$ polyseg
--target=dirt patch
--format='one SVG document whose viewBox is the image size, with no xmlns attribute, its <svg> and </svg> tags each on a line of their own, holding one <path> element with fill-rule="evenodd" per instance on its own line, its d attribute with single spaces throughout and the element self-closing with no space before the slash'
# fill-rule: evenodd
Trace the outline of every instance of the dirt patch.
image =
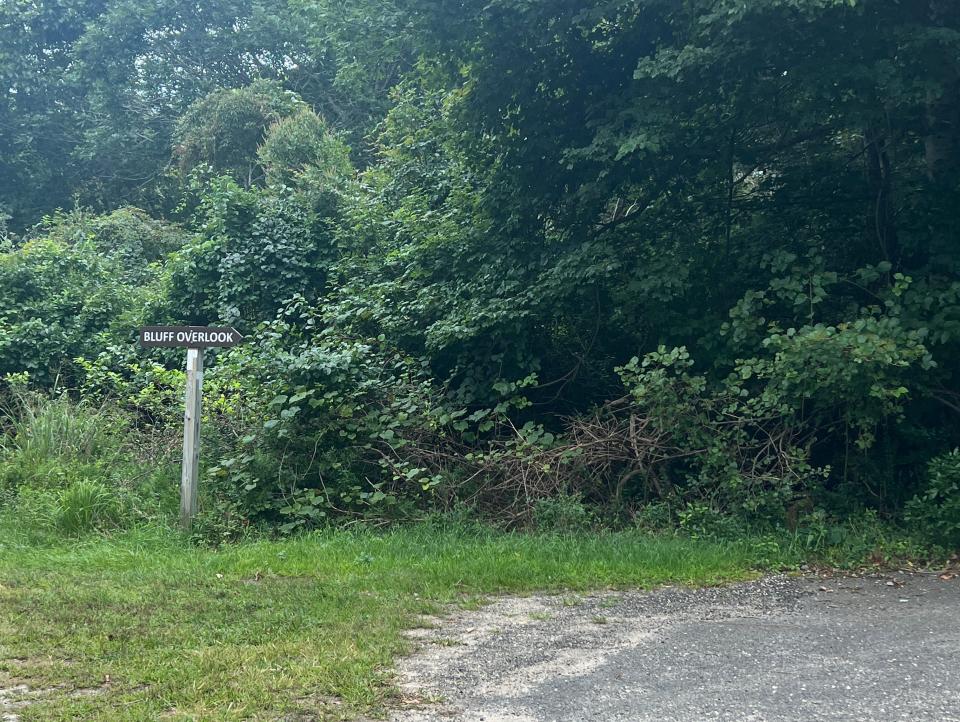
<svg viewBox="0 0 960 722">
<path fill-rule="evenodd" d="M 56 697 L 69 697 L 73 698 L 89 696 L 103 693 L 107 687 L 70 689 L 61 687 L 33 688 L 26 684 L 17 684 L 0 688 L 0 722 L 19 722 L 20 718 L 19 712 L 30 705 Z"/>
</svg>

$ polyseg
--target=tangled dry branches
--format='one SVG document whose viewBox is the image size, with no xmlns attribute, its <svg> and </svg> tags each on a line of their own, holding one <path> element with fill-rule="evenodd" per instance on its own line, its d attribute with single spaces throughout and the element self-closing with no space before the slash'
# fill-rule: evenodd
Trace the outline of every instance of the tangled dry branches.
<svg viewBox="0 0 960 722">
<path fill-rule="evenodd" d="M 763 418 L 719 412 L 712 405 L 691 418 L 669 418 L 640 407 L 629 396 L 601 406 L 592 413 L 565 419 L 559 439 L 546 443 L 506 420 L 501 421 L 484 444 L 468 444 L 455 435 L 421 433 L 400 447 L 380 447 L 381 462 L 396 471 L 395 478 L 404 479 L 399 472 L 412 467 L 422 469 L 425 476 L 444 478 L 434 491 L 448 508 L 459 502 L 519 523 L 528 520 L 536 502 L 562 493 L 579 495 L 592 502 L 622 508 L 671 497 L 685 478 L 704 467 L 707 458 L 722 457 L 736 471 L 741 487 L 757 490 L 774 485 L 789 486 L 799 483 L 807 471 L 805 445 L 809 438 L 779 418 Z"/>
</svg>

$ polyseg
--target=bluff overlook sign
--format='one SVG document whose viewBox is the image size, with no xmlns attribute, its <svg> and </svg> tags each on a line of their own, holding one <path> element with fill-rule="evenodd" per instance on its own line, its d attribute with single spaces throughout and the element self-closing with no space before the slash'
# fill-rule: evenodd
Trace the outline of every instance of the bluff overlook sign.
<svg viewBox="0 0 960 722">
<path fill-rule="evenodd" d="M 177 347 L 192 348 L 229 347 L 238 344 L 243 338 L 241 334 L 231 327 L 166 326 L 148 326 L 141 328 L 139 338 L 141 346 L 148 348 L 155 347 Z"/>
</svg>

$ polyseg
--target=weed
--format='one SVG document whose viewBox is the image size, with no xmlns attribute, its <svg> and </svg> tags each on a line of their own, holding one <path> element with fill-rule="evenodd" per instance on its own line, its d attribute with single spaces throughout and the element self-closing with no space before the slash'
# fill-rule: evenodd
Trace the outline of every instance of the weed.
<svg viewBox="0 0 960 722">
<path fill-rule="evenodd" d="M 542 499 L 536 503 L 533 509 L 533 518 L 536 529 L 540 531 L 562 533 L 578 533 L 586 531 L 593 527 L 597 521 L 593 512 L 585 506 L 581 496 L 561 495 L 553 498 Z"/>
<path fill-rule="evenodd" d="M 99 482 L 84 480 L 73 484 L 59 494 L 58 505 L 55 521 L 55 526 L 65 533 L 71 535 L 78 535 L 85 532 L 119 527 L 126 516 L 122 502 L 114 492 Z"/>
<path fill-rule="evenodd" d="M 473 595 L 462 598 L 459 602 L 459 606 L 466 611 L 476 611 L 489 604 L 490 600 L 484 596 Z"/>
</svg>

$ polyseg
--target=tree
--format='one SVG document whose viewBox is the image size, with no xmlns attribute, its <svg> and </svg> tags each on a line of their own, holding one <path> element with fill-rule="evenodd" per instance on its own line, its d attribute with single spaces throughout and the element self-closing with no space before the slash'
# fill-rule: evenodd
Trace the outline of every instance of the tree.
<svg viewBox="0 0 960 722">
<path fill-rule="evenodd" d="M 360 156 L 364 138 L 386 111 L 386 92 L 414 56 L 395 33 L 402 29 L 366 24 L 378 4 L 303 3 L 298 0 L 222 0 L 200 3 L 183 0 L 19 0 L 0 5 L 0 214 L 10 215 L 10 227 L 20 232 L 54 209 L 72 207 L 75 195 L 81 204 L 107 210 L 129 203 L 167 214 L 177 205 L 179 188 L 165 176 L 177 121 L 192 104 L 218 90 L 239 89 L 258 81 L 275 81 L 321 111 L 337 128 L 348 133 Z M 366 84 L 367 75 L 356 70 L 369 58 L 371 67 L 385 57 L 379 79 Z M 345 43 L 363 30 L 366 40 L 347 49 Z M 254 154 L 259 137 L 247 151 Z"/>
<path fill-rule="evenodd" d="M 174 156 L 182 173 L 186 175 L 197 166 L 203 164 L 215 173 L 229 175 L 247 188 L 263 178 L 257 162 L 257 149 L 264 140 L 270 126 L 296 112 L 304 105 L 297 96 L 284 90 L 279 84 L 265 81 L 258 81 L 248 86 L 237 89 L 217 90 L 191 105 L 177 123 L 174 135 Z"/>
</svg>

